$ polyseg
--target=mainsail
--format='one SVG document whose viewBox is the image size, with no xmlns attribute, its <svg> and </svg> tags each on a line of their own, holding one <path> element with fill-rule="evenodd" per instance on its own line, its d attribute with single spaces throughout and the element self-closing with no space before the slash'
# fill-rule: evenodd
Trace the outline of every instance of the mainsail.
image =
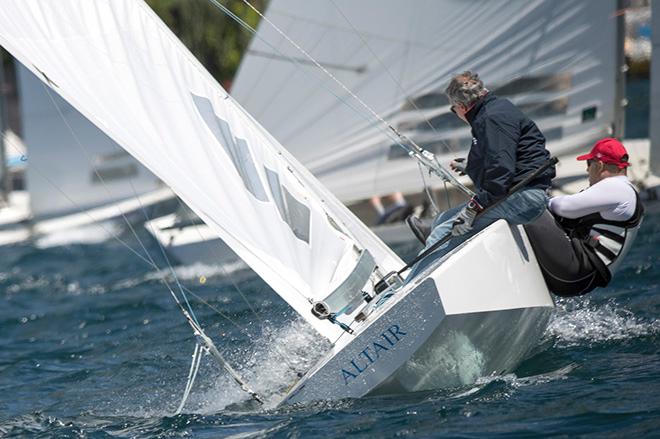
<svg viewBox="0 0 660 439">
<path fill-rule="evenodd" d="M 325 298 L 353 269 L 360 254 L 368 250 L 381 270 L 388 271 L 400 266 L 401 261 L 320 184 L 271 136 L 224 91 L 203 67 L 145 4 L 138 0 L 3 0 L 0 10 L 0 44 L 115 141 L 166 183 L 258 274 L 322 335 L 332 339 L 343 331 L 328 321 L 318 319 L 311 314 L 311 302 Z"/>
<path fill-rule="evenodd" d="M 553 155 L 560 155 L 609 133 L 615 120 L 617 67 L 616 0 L 421 0 L 413 3 L 394 0 L 330 1 L 272 0 L 242 63 L 232 89 L 233 96 L 345 203 L 395 191 L 419 192 L 420 182 L 417 166 L 396 143 L 396 139 L 373 118 L 366 117 L 348 93 L 322 72 L 267 21 L 273 23 L 365 102 L 411 140 L 441 157 L 441 162 L 465 153 L 471 142 L 470 129 L 451 113 L 443 91 L 451 74 L 470 68 L 478 72 L 494 93 L 509 98 L 538 123 L 545 134 Z"/>
</svg>

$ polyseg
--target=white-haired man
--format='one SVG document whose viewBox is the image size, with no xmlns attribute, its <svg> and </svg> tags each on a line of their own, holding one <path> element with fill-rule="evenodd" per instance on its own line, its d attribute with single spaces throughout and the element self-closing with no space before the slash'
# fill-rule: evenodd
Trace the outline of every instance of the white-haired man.
<svg viewBox="0 0 660 439">
<path fill-rule="evenodd" d="M 556 171 L 552 167 L 498 205 L 479 215 L 483 210 L 506 196 L 510 188 L 521 181 L 531 172 L 541 167 L 551 158 L 545 147 L 545 138 L 534 122 L 527 117 L 509 101 L 489 93 L 476 73 L 466 71 L 453 77 L 445 91 L 451 104 L 451 110 L 461 119 L 470 125 L 473 139 L 466 162 L 456 161 L 451 164 L 453 169 L 467 174 L 475 185 L 475 196 L 468 202 L 443 212 L 435 219 L 429 236 L 425 241 L 425 250 L 450 233 L 455 237 L 414 266 L 408 278 L 413 277 L 434 260 L 442 256 L 473 235 L 499 219 L 505 219 L 511 224 L 526 224 L 538 218 L 545 211 L 547 199 L 546 192 Z M 424 235 L 418 229 L 416 235 Z"/>
</svg>

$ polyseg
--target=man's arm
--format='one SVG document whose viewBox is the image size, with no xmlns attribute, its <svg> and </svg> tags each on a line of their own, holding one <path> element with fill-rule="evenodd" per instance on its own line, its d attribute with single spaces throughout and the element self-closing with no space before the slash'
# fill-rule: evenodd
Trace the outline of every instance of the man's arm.
<svg viewBox="0 0 660 439">
<path fill-rule="evenodd" d="M 550 200 L 548 206 L 552 212 L 563 217 L 572 219 L 595 213 L 607 211 L 614 211 L 619 203 L 616 190 L 606 179 L 588 188 L 581 192 L 571 195 L 567 195 L 555 197 Z"/>
</svg>

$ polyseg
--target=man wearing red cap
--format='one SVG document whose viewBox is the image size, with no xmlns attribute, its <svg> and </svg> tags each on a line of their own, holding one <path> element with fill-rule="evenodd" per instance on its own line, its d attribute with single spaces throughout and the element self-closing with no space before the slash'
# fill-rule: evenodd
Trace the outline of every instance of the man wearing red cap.
<svg viewBox="0 0 660 439">
<path fill-rule="evenodd" d="M 586 161 L 590 187 L 576 194 L 551 198 L 548 207 L 553 216 L 546 214 L 526 228 L 546 280 L 551 290 L 557 294 L 568 296 L 585 294 L 596 287 L 608 284 L 614 271 L 629 248 L 640 224 L 643 212 L 643 208 L 638 195 L 627 177 L 628 155 L 624 146 L 615 138 L 606 138 L 597 142 L 589 153 L 579 156 L 577 160 Z"/>
</svg>

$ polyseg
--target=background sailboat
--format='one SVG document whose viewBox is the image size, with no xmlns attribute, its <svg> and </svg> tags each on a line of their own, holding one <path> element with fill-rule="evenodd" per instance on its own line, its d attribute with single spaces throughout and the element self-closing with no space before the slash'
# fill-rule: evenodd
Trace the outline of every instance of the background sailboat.
<svg viewBox="0 0 660 439">
<path fill-rule="evenodd" d="M 0 244 L 13 244 L 31 238 L 38 238 L 40 247 L 72 242 L 105 240 L 118 230 L 125 217 L 141 223 L 143 219 L 142 209 L 153 211 L 154 207 L 173 199 L 173 194 L 152 174 L 57 94 L 52 92 L 25 67 L 16 61 L 16 72 L 22 137 L 5 135 L 6 150 L 13 155 L 22 154 L 24 191 L 12 195 L 22 201 L 22 215 L 5 221 L 4 230 L 0 231 Z"/>
</svg>

